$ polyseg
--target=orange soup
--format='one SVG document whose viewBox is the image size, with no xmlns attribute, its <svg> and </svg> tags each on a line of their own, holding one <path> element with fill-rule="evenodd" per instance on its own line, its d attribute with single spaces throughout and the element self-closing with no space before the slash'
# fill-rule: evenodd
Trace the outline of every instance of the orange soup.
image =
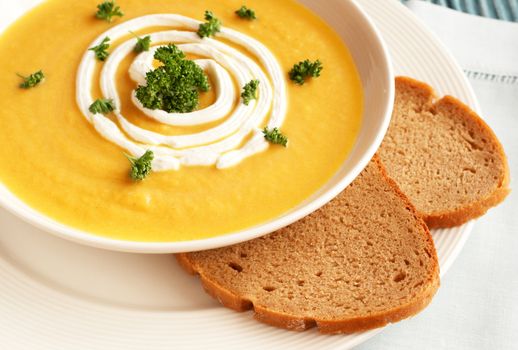
<svg viewBox="0 0 518 350">
<path fill-rule="evenodd" d="M 361 82 L 350 53 L 336 33 L 320 19 L 293 0 L 250 0 L 245 3 L 258 14 L 255 20 L 242 19 L 234 13 L 242 4 L 242 0 L 117 0 L 124 17 L 115 17 L 111 23 L 94 17 L 100 0 L 48 0 L 25 15 L 4 32 L 0 39 L 0 63 L 4 73 L 0 77 L 2 107 L 0 111 L 0 181 L 17 196 L 33 208 L 64 224 L 101 236 L 129 241 L 166 242 L 209 238 L 248 228 L 282 215 L 312 195 L 332 177 L 346 159 L 355 142 L 360 127 L 363 103 Z M 214 119 L 211 111 L 197 115 L 206 122 L 183 125 L 166 124 L 145 114 L 131 98 L 138 84 L 131 75 L 133 63 L 141 56 L 133 51 L 120 59 L 112 80 L 120 99 L 117 109 L 135 129 L 136 135 L 121 126 L 121 119 L 111 114 L 97 116 L 105 122 L 118 128 L 123 138 L 139 149 L 146 149 L 145 135 L 158 132 L 165 137 L 150 142 L 158 160 L 151 174 L 141 181 L 133 181 L 129 175 L 130 164 L 124 154 L 132 151 L 103 134 L 103 128 L 84 115 L 76 94 L 89 85 L 76 86 L 81 63 L 93 42 L 117 26 L 149 14 L 176 14 L 203 22 L 205 10 L 211 10 L 222 23 L 222 31 L 210 39 L 194 39 L 195 30 L 190 23 L 142 22 L 143 26 L 130 29 L 142 38 L 151 33 L 174 30 L 189 32 L 195 43 L 170 41 L 185 49 L 186 58 L 206 63 L 211 90 L 200 94 L 199 110 L 208 108 L 226 97 L 233 114 Z M 191 146 L 189 138 L 178 138 L 179 143 L 164 144 L 166 139 L 195 134 L 200 135 L 196 148 L 222 142 L 222 135 L 236 139 L 232 149 L 220 148 L 204 165 L 200 158 L 180 155 Z M 136 38 L 126 31 L 123 37 L 110 41 L 108 61 L 95 61 L 90 88 L 85 91 L 85 96 L 103 97 L 102 74 L 110 59 L 114 60 L 117 48 Z M 290 80 L 288 73 L 295 64 L 306 59 L 321 61 L 323 69 L 319 78 L 315 77 L 300 85 Z M 258 99 L 246 107 L 241 100 L 242 85 L 232 65 L 239 65 L 249 75 L 260 80 Z M 286 147 L 257 140 L 256 148 L 244 147 L 266 127 L 276 124 L 289 141 Z M 250 119 L 252 128 L 229 129 L 223 134 L 211 134 L 211 130 L 234 118 L 239 119 L 240 113 Z M 266 48 L 282 73 L 282 82 L 271 77 L 272 70 L 249 43 L 259 43 Z M 45 73 L 46 80 L 32 89 L 19 89 L 21 79 L 16 73 L 27 75 L 41 69 Z M 227 56 L 227 60 L 198 45 L 211 42 Z M 233 40 L 225 31 L 242 34 L 243 41 Z M 221 156 L 239 149 L 245 150 L 235 158 Z M 263 109 L 263 115 L 252 114 L 247 108 Z M 219 61 L 211 69 L 209 60 Z M 275 113 L 282 117 L 282 123 L 274 118 Z M 157 154 L 164 150 L 163 159 Z"/>
</svg>

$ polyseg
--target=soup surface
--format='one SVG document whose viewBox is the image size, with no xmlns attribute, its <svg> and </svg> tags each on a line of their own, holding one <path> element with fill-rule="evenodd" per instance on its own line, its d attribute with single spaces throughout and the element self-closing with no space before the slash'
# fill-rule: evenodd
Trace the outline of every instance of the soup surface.
<svg viewBox="0 0 518 350">
<path fill-rule="evenodd" d="M 347 157 L 354 144 L 360 127 L 363 102 L 361 83 L 351 56 L 337 34 L 320 19 L 302 6 L 291 0 L 250 0 L 245 3 L 256 12 L 258 19 L 253 21 L 243 20 L 234 13 L 242 4 L 242 0 L 117 0 L 125 16 L 110 23 L 94 18 L 99 0 L 48 0 L 14 23 L 0 38 L 0 64 L 4 73 L 0 77 L 2 107 L 0 111 L 0 181 L 30 206 L 64 224 L 106 237 L 131 241 L 166 242 L 210 238 L 253 226 L 282 215 L 312 195 L 333 176 Z M 257 40 L 270 50 L 284 73 L 287 109 L 281 130 L 289 139 L 288 147 L 273 145 L 244 159 L 236 165 L 221 169 L 216 166 L 180 166 L 177 170 L 153 171 L 144 181 L 134 182 L 128 177 L 130 165 L 124 154 L 128 151 L 103 137 L 81 111 L 76 98 L 76 78 L 83 56 L 94 40 L 110 29 L 131 19 L 150 14 L 177 14 L 203 21 L 204 10 L 211 10 L 223 23 L 223 28 L 230 28 Z M 132 54 L 122 60 L 114 77 L 120 99 L 120 109 L 129 121 L 141 128 L 170 135 L 203 132 L 226 120 L 185 127 L 164 125 L 142 113 L 130 99 L 137 85 L 128 72 L 137 54 Z M 320 60 L 324 68 L 320 77 L 308 80 L 303 86 L 289 80 L 288 73 L 294 64 L 305 59 Z M 34 88 L 25 90 L 18 87 L 21 80 L 15 73 L 27 75 L 41 69 L 45 73 L 46 81 Z M 216 35 L 214 38 L 248 56 L 263 69 L 265 65 L 241 45 Z M 104 63 L 97 61 L 90 94 L 101 97 L 100 76 Z M 217 90 L 213 84 L 213 90 L 200 96 L 200 109 L 215 102 Z M 169 28 L 151 25 L 134 30 L 141 36 Z M 111 52 L 120 42 L 131 39 L 130 35 L 112 43 Z M 234 108 L 239 104 L 240 85 L 233 80 L 238 95 Z M 187 53 L 191 60 L 205 57 Z M 267 115 L 260 126 L 267 125 Z M 116 117 L 106 117 L 116 123 Z M 270 81 L 274 90 L 279 87 Z"/>
</svg>

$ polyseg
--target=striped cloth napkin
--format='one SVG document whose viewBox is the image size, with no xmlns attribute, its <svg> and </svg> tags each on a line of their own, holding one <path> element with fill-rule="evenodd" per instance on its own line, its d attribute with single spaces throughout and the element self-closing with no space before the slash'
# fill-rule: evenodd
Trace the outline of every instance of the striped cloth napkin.
<svg viewBox="0 0 518 350">
<path fill-rule="evenodd" d="M 500 139 L 508 156 L 511 175 L 511 186 L 514 190 L 504 203 L 476 222 L 473 233 L 456 261 L 441 282 L 441 288 L 429 307 L 414 318 L 391 326 L 379 335 L 358 348 L 362 350 L 432 350 L 442 349 L 469 350 L 518 350 L 518 186 L 516 181 L 518 174 L 518 23 L 510 23 L 517 20 L 518 0 L 409 0 L 404 2 L 443 43 L 449 49 L 467 75 L 479 100 L 485 119 Z M 509 20 L 504 21 L 472 16 L 462 12 Z M 461 10 L 455 11 L 433 3 Z"/>
<path fill-rule="evenodd" d="M 471 14 L 492 18 L 510 21 L 518 22 L 518 0 L 425 0 L 427 2 L 452 8 L 453 9 Z M 402 0 L 407 1 L 409 0 Z"/>
</svg>

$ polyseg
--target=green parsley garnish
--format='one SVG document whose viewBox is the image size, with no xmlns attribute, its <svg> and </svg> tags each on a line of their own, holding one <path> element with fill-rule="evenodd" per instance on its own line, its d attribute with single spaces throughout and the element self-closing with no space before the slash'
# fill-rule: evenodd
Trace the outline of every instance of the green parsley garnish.
<svg viewBox="0 0 518 350">
<path fill-rule="evenodd" d="M 94 51 L 97 58 L 101 61 L 105 61 L 109 54 L 106 50 L 110 47 L 109 43 L 110 39 L 109 37 L 105 37 L 102 42 L 98 45 L 89 49 L 90 51 Z"/>
<path fill-rule="evenodd" d="M 168 64 L 173 63 L 179 60 L 185 59 L 185 53 L 174 44 L 169 44 L 169 45 L 158 48 L 154 54 L 154 58 L 164 64 Z"/>
<path fill-rule="evenodd" d="M 241 96 L 245 105 L 249 105 L 250 101 L 254 99 L 257 99 L 257 94 L 256 96 L 258 85 L 259 87 L 260 81 L 258 80 L 252 80 L 244 86 Z"/>
<path fill-rule="evenodd" d="M 132 180 L 137 181 L 142 181 L 151 173 L 152 169 L 152 162 L 154 158 L 154 155 L 152 151 L 148 150 L 139 158 L 126 155 L 131 164 L 130 176 Z"/>
<path fill-rule="evenodd" d="M 267 141 L 273 144 L 278 144 L 287 147 L 288 139 L 285 135 L 282 134 L 278 128 L 274 128 L 270 130 L 266 126 L 263 131 L 264 136 Z"/>
<path fill-rule="evenodd" d="M 27 89 L 32 88 L 40 84 L 45 78 L 44 73 L 40 70 L 26 77 L 19 74 L 17 74 L 18 76 L 24 80 L 19 86 L 20 88 Z"/>
<path fill-rule="evenodd" d="M 220 31 L 221 25 L 221 21 L 217 18 L 215 16 L 211 11 L 205 11 L 205 20 L 208 22 L 200 24 L 197 34 L 202 38 L 206 37 L 213 36 L 218 32 Z"/>
<path fill-rule="evenodd" d="M 94 114 L 103 114 L 105 115 L 115 110 L 115 105 L 113 100 L 111 99 L 98 99 L 92 103 L 89 108 L 89 111 Z"/>
<path fill-rule="evenodd" d="M 246 7 L 246 6 L 243 5 L 239 10 L 235 11 L 235 12 L 239 17 L 244 19 L 253 20 L 257 19 L 256 15 L 254 10 Z"/>
<path fill-rule="evenodd" d="M 138 36 L 134 33 L 130 32 L 133 36 L 134 35 L 137 40 L 137 42 L 134 48 L 134 52 L 139 53 L 141 53 L 145 51 L 149 51 L 151 42 L 151 36 L 146 36 L 142 38 Z"/>
<path fill-rule="evenodd" d="M 304 84 L 307 78 L 314 77 L 319 77 L 323 69 L 322 64 L 319 59 L 313 62 L 306 60 L 302 61 L 297 64 L 295 64 L 289 73 L 289 78 L 296 83 L 300 85 Z"/>
<path fill-rule="evenodd" d="M 113 0 L 109 1 L 105 1 L 97 6 L 96 18 L 107 21 L 107 22 L 111 22 L 113 17 L 116 16 L 121 17 L 125 14 L 121 11 L 119 6 L 117 6 Z"/>
<path fill-rule="evenodd" d="M 159 109 L 171 113 L 184 113 L 191 112 L 199 105 L 199 91 L 207 92 L 210 88 L 209 81 L 203 70 L 193 61 L 186 59 L 184 54 L 178 47 L 173 44 L 168 44 L 170 45 L 158 48 L 154 56 L 156 60 L 160 61 L 163 65 L 146 74 L 146 85 L 137 87 L 136 92 L 137 99 L 147 108 L 154 110 Z"/>
</svg>

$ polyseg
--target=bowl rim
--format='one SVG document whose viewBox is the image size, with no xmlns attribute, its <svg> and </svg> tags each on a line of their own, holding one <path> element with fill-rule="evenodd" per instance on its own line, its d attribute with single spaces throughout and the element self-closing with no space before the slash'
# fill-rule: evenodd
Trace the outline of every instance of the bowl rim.
<svg viewBox="0 0 518 350">
<path fill-rule="evenodd" d="M 388 88 L 386 92 L 381 126 L 377 131 L 374 140 L 364 152 L 360 159 L 349 172 L 328 189 L 324 191 L 311 200 L 295 209 L 267 222 L 256 225 L 252 227 L 211 238 L 170 242 L 142 242 L 108 238 L 63 224 L 35 210 L 16 196 L 4 185 L 0 182 L 0 206 L 21 219 L 55 236 L 84 245 L 107 250 L 132 253 L 160 254 L 190 252 L 217 248 L 235 244 L 262 236 L 275 231 L 293 223 L 310 214 L 330 201 L 345 189 L 360 173 L 364 169 L 375 154 L 384 138 L 390 122 L 393 107 L 395 91 L 393 66 L 387 46 L 381 34 L 371 19 L 356 2 L 353 0 L 349 3 L 362 18 L 368 28 L 376 39 L 382 58 L 379 63 L 387 73 L 384 79 Z"/>
</svg>

